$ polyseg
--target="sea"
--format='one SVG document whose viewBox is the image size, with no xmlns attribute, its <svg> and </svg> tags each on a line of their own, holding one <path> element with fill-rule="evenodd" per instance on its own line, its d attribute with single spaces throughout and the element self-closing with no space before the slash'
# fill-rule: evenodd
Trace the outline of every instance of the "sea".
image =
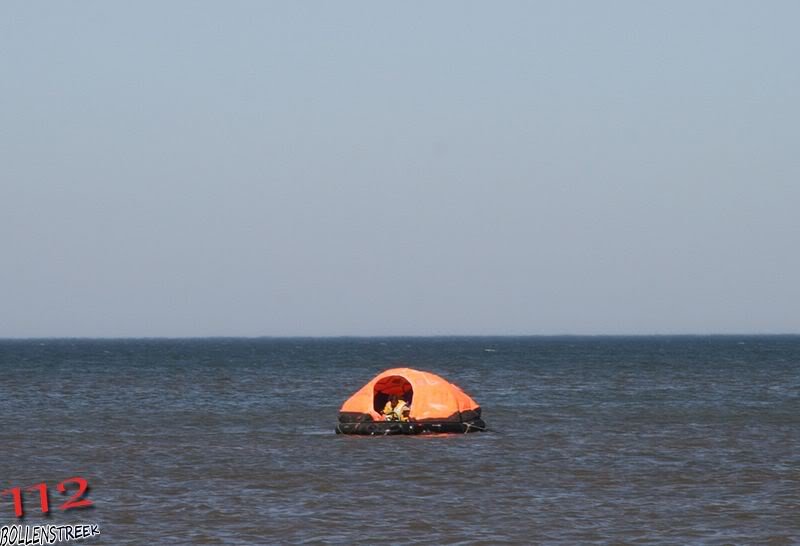
<svg viewBox="0 0 800 546">
<path fill-rule="evenodd" d="M 97 524 L 100 534 L 79 544 L 137 545 L 150 544 L 505 544 L 800 545 L 800 336 L 680 336 L 676 337 L 564 337 L 77 339 L 0 340 L 0 526 Z M 346 398 L 384 369 L 400 365 L 431 371 L 458 385 L 481 405 L 489 432 L 452 435 L 361 437 L 334 434 L 339 408 Z M 78 476 L 89 486 L 80 499 L 93 503 L 64 510 L 64 503 L 78 492 Z M 13 488 L 20 488 L 24 516 L 16 517 Z M 48 511 L 43 513 L 41 489 L 47 489 Z"/>
</svg>

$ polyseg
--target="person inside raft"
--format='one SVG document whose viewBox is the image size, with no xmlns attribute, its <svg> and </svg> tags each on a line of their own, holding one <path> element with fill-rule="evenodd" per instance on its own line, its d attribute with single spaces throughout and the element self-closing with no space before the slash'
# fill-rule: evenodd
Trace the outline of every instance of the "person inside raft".
<svg viewBox="0 0 800 546">
<path fill-rule="evenodd" d="M 404 399 L 400 398 L 396 395 L 392 395 L 386 404 L 382 412 L 387 421 L 409 421 L 410 408 Z"/>
</svg>

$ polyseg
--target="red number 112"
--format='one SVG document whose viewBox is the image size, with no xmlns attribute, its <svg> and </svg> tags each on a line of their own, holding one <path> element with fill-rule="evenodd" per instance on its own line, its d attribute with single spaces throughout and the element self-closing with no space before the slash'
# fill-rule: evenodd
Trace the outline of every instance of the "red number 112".
<svg viewBox="0 0 800 546">
<path fill-rule="evenodd" d="M 75 493 L 58 508 L 62 511 L 77 508 L 87 507 L 94 504 L 91 500 L 84 498 L 88 490 L 88 481 L 81 477 L 74 477 L 65 480 L 57 484 L 57 490 L 62 494 L 66 494 L 67 490 L 67 484 L 74 483 L 78 485 L 78 491 Z M 46 514 L 50 511 L 49 502 L 49 491 L 45 482 L 25 488 L 25 491 L 35 492 L 38 491 L 41 512 Z M 24 514 L 22 498 L 22 489 L 19 487 L 16 487 L 0 491 L 0 497 L 9 495 L 13 498 L 14 509 L 16 517 L 21 518 Z"/>
</svg>

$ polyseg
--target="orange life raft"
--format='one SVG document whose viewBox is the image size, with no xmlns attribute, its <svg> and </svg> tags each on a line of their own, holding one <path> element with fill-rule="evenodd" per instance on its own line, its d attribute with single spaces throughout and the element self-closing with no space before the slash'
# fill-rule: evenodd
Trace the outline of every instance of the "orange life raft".
<svg viewBox="0 0 800 546">
<path fill-rule="evenodd" d="M 371 435 L 437 433 L 462 433 L 486 430 L 486 425 L 481 418 L 481 407 L 457 386 L 432 373 L 406 368 L 396 368 L 383 371 L 345 401 L 340 410 L 336 433 Z M 393 395 L 403 399 L 411 407 L 406 421 L 389 421 L 382 413 L 384 406 Z"/>
</svg>

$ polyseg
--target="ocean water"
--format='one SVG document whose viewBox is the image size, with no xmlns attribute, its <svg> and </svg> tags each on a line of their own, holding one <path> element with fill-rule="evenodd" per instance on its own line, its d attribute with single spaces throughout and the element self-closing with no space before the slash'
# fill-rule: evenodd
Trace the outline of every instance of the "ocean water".
<svg viewBox="0 0 800 546">
<path fill-rule="evenodd" d="M 10 496 L 0 497 L 0 524 L 98 523 L 102 534 L 84 544 L 757 544 L 800 544 L 800 337 L 774 337 L 262 339 L 122 340 L 0 340 L 0 489 L 46 482 L 51 486 L 51 515 L 42 516 L 36 496 L 26 492 L 24 521 L 15 517 Z M 333 434 L 339 405 L 380 370 L 401 363 L 445 376 L 481 403 L 490 432 L 464 435 L 413 437 L 349 437 Z M 88 479 L 93 507 L 60 512 L 55 483 L 77 475 Z"/>
</svg>

